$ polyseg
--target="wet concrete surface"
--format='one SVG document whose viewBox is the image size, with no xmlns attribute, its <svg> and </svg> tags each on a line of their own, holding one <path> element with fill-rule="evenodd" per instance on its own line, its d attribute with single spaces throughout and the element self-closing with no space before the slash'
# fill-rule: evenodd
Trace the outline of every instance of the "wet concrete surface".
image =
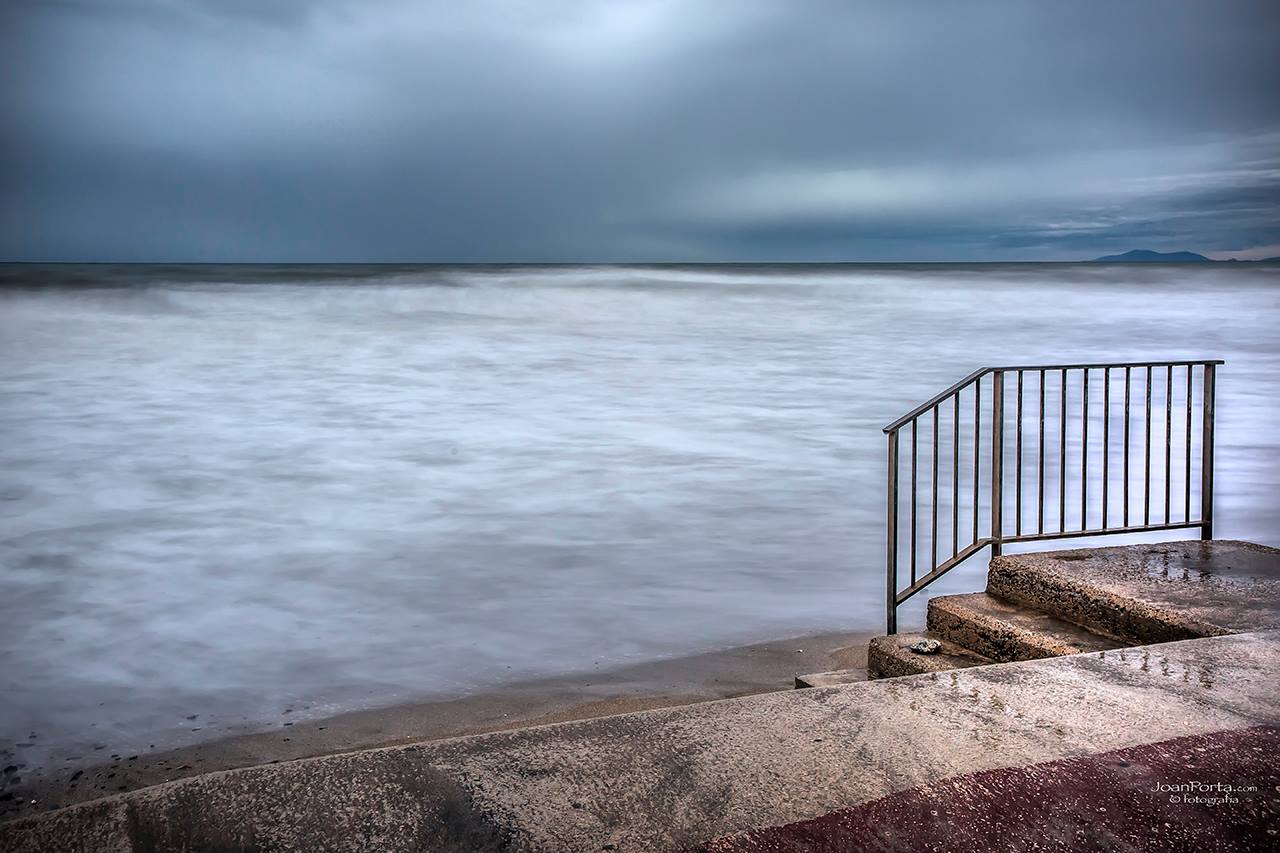
<svg viewBox="0 0 1280 853">
<path fill-rule="evenodd" d="M 1280 550 L 1245 541 L 1188 541 L 1004 555 L 991 560 L 986 592 L 936 596 L 928 600 L 926 633 L 880 637 L 871 641 L 868 669 L 871 677 L 895 676 L 964 667 L 990 662 L 1023 660 L 1280 627 Z M 942 653 L 929 656 L 914 654 L 913 645 L 922 640 L 942 643 Z"/>
<path fill-rule="evenodd" d="M 1138 560 L 1149 575 L 1160 580 L 1189 582 L 1216 579 L 1239 581 L 1280 581 L 1280 554 L 1272 549 L 1263 549 L 1259 546 L 1251 547 L 1236 547 L 1248 543 L 1192 541 L 1172 544 L 1176 547 L 1149 546 Z"/>
<path fill-rule="evenodd" d="M 1280 627 L 1280 550 L 1252 543 L 1226 540 L 1189 541 L 1006 555 L 992 559 L 988 580 L 988 591 L 1005 599 L 1052 613 L 1106 635 L 1133 642 L 1158 642 Z"/>
<path fill-rule="evenodd" d="M 1026 660 L 1118 648 L 1122 645 L 1044 612 L 1015 605 L 984 592 L 939 596 L 930 599 L 927 612 L 927 626 L 930 634 L 969 649 L 994 661 Z"/>
<path fill-rule="evenodd" d="M 954 777 L 802 822 L 755 830 L 719 839 L 700 848 L 700 853 L 821 853 L 825 851 L 947 851 L 951 853 L 996 853 L 1025 850 L 1112 853 L 1131 851 L 1184 851 L 1188 853 L 1262 853 L 1280 848 L 1280 728 L 1263 726 L 1180 738 L 1083 757 Z"/>
<path fill-rule="evenodd" d="M 1265 745 L 1246 732 L 1280 725 L 1274 686 L 1280 676 L 1280 631 L 1210 638 L 799 691 L 781 692 L 406 746 L 355 752 L 198 776 L 0 825 L 0 850 L 117 849 L 265 850 L 683 850 L 738 832 L 797 823 L 958 776 L 1039 765 L 1203 735 L 1245 731 L 1235 743 L 1241 762 Z"/>
<path fill-rule="evenodd" d="M 903 633 L 873 638 L 868 646 L 868 675 L 877 678 L 896 677 L 964 668 L 989 664 L 995 661 L 973 650 L 933 635 L 931 632 L 917 633 Z M 939 644 L 938 651 L 926 654 L 915 653 L 912 649 L 920 644 L 932 640 Z"/>
</svg>

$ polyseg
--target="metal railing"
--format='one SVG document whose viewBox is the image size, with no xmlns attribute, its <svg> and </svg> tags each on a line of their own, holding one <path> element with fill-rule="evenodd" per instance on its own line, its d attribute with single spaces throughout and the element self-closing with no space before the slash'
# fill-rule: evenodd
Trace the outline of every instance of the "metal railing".
<svg viewBox="0 0 1280 853">
<path fill-rule="evenodd" d="M 1199 527 L 1202 539 L 1212 539 L 1215 368 L 1222 360 L 1179 360 L 1150 362 L 987 367 L 979 369 L 884 428 L 888 441 L 887 547 L 887 633 L 896 633 L 897 607 L 987 545 L 997 557 L 1006 543 Z M 909 525 L 899 525 L 902 497 L 898 477 L 909 466 Z M 930 486 L 926 513 L 921 513 L 921 478 Z M 1162 458 L 1152 454 L 1153 423 L 1163 450 Z M 909 432 L 908 466 L 902 458 L 902 432 Z M 899 589 L 902 562 L 909 569 L 910 583 Z M 950 503 L 950 521 L 939 515 L 939 500 Z M 922 477 L 920 444 L 924 443 L 926 473 Z M 926 515 L 929 527 L 921 536 L 920 516 Z M 1030 456 L 1036 474 L 1023 464 Z M 1006 406 L 1006 395 L 1013 394 L 1013 407 Z M 1096 463 L 1091 476 L 1091 451 Z"/>
</svg>

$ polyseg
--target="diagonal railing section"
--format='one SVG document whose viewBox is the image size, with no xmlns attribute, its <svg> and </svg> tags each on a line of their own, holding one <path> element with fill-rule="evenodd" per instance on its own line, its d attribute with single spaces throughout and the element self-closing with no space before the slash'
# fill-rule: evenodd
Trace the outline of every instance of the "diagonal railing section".
<svg viewBox="0 0 1280 853">
<path fill-rule="evenodd" d="M 888 440 L 886 617 L 888 634 L 896 633 L 897 607 L 986 546 L 999 556 L 1003 544 L 1199 527 L 1202 539 L 1212 539 L 1215 380 L 1219 359 L 1142 362 L 982 367 L 884 428 Z"/>
</svg>

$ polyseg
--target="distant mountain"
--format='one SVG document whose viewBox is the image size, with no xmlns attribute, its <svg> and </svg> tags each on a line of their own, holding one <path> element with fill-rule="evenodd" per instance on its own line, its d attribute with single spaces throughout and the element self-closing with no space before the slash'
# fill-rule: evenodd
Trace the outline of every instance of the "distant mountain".
<svg viewBox="0 0 1280 853">
<path fill-rule="evenodd" d="M 1180 262 L 1211 262 L 1211 259 L 1197 253 L 1185 251 L 1164 253 L 1147 250 L 1132 250 L 1122 254 L 1105 256 L 1096 258 L 1095 262 L 1159 263 Z"/>
</svg>

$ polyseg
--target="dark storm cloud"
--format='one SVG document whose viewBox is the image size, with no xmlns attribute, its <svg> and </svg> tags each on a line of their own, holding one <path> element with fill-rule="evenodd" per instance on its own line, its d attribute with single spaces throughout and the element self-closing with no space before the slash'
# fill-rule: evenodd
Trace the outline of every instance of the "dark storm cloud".
<svg viewBox="0 0 1280 853">
<path fill-rule="evenodd" d="M 12 71 L 0 84 L 5 106 L 0 255 L 7 258 L 397 260 L 599 260 L 1072 258 L 1132 247 L 1279 254 L 1280 113 L 1279 14 L 1266 2 L 888 3 L 646 0 L 438 3 L 397 0 L 56 0 L 5 5 L 0 40 Z"/>
</svg>

